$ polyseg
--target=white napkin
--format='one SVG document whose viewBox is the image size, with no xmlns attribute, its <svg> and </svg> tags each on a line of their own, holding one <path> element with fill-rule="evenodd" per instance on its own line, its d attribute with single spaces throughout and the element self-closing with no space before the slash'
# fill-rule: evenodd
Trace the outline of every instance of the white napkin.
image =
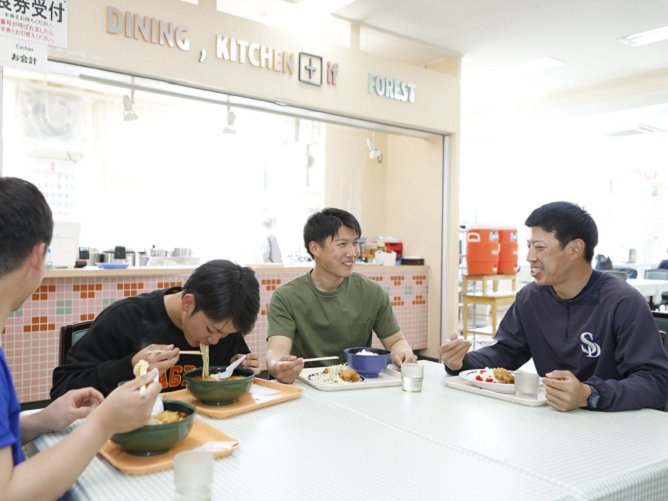
<svg viewBox="0 0 668 501">
<path fill-rule="evenodd" d="M 221 451 L 228 450 L 235 446 L 239 442 L 227 441 L 219 441 L 215 442 L 209 442 L 199 447 L 193 449 L 193 451 L 212 452 L 216 452 Z"/>
<path fill-rule="evenodd" d="M 164 394 L 159 394 L 154 404 L 151 412 L 151 416 L 154 416 L 164 411 L 164 406 L 162 398 L 163 398 Z M 154 382 L 160 384 L 159 379 L 159 374 L 155 376 Z"/>
<path fill-rule="evenodd" d="M 252 384 L 249 390 L 249 393 L 254 394 L 259 396 L 263 396 L 272 395 L 280 392 L 280 390 L 278 390 L 261 386 L 260 385 Z"/>
</svg>

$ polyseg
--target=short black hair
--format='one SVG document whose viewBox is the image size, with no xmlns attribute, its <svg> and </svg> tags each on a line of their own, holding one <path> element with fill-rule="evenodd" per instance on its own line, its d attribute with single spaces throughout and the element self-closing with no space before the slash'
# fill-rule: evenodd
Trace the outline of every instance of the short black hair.
<svg viewBox="0 0 668 501">
<path fill-rule="evenodd" d="M 576 239 L 582 239 L 585 243 L 585 258 L 587 262 L 591 262 L 594 255 L 594 250 L 598 242 L 598 233 L 597 226 L 591 215 L 582 208 L 575 204 L 561 201 L 549 203 L 534 210 L 524 224 L 529 227 L 539 227 L 548 232 L 555 232 L 555 236 L 559 242 L 562 249 L 570 242 Z"/>
<path fill-rule="evenodd" d="M 39 189 L 29 182 L 18 178 L 10 177 L 1 177 L 0 182 L 0 277 L 7 275 L 22 266 L 36 244 L 44 242 L 47 249 L 50 244 L 53 232 L 53 219 L 51 210 Z"/>
<path fill-rule="evenodd" d="M 321 246 L 323 246 L 327 238 L 335 238 L 338 234 L 339 230 L 342 226 L 346 226 L 355 232 L 357 237 L 360 238 L 362 233 L 360 224 L 352 214 L 344 210 L 335 208 L 325 208 L 319 212 L 312 214 L 307 220 L 303 233 L 305 246 L 308 253 L 313 257 L 309 248 L 310 241 L 314 241 Z"/>
<path fill-rule="evenodd" d="M 256 321 L 260 307 L 260 295 L 259 284 L 252 269 L 248 267 L 244 267 L 227 260 L 212 260 L 198 267 L 187 280 L 184 286 L 183 294 L 193 294 L 195 298 L 195 306 L 192 314 L 201 311 L 209 318 L 215 321 L 223 321 L 231 319 L 236 329 L 244 335 L 252 330 Z"/>
</svg>

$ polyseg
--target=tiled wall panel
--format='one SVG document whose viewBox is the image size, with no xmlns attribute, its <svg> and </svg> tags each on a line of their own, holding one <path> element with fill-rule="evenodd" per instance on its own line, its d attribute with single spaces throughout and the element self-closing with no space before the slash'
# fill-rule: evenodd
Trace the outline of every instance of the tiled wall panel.
<svg viewBox="0 0 668 501">
<path fill-rule="evenodd" d="M 2 336 L 2 344 L 14 381 L 19 399 L 21 403 L 48 399 L 52 378 L 52 373 L 58 362 L 59 332 L 61 326 L 94 319 L 105 307 L 117 300 L 158 289 L 183 285 L 188 275 L 156 275 L 133 277 L 60 278 L 47 278 L 19 310 L 11 313 Z M 414 349 L 423 349 L 427 347 L 428 323 L 428 271 L 412 271 L 402 272 L 395 270 L 360 272 L 381 284 L 390 296 L 396 316 L 409 342 Z M 261 309 L 255 328 L 246 338 L 251 351 L 259 353 L 263 370 L 265 361 L 267 324 L 266 309 L 273 292 L 279 286 L 297 277 L 300 273 L 282 271 L 275 273 L 257 273 L 261 289 Z M 374 336 L 374 346 L 381 347 L 380 341 Z"/>
</svg>

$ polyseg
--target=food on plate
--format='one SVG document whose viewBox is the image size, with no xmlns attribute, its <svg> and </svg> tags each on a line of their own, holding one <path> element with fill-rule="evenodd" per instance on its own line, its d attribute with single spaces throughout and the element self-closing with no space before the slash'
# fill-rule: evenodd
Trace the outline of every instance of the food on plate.
<svg viewBox="0 0 668 501">
<path fill-rule="evenodd" d="M 514 384 L 515 380 L 514 375 L 510 373 L 507 369 L 503 368 L 497 368 L 493 369 L 489 368 L 485 368 L 484 370 L 480 370 L 474 379 L 477 381 L 489 383 L 508 384 Z"/>
<path fill-rule="evenodd" d="M 356 355 L 371 356 L 379 356 L 379 354 L 364 349 L 359 352 L 356 353 Z"/>
<path fill-rule="evenodd" d="M 351 369 L 346 369 L 339 372 L 339 375 L 344 381 L 349 382 L 356 382 L 360 380 L 360 376 L 359 375 L 355 370 Z"/>
<path fill-rule="evenodd" d="M 151 418 L 147 424 L 150 426 L 155 425 L 166 424 L 176 422 L 184 419 L 188 416 L 183 412 L 171 411 L 164 411 L 154 416 L 151 416 Z"/>
<path fill-rule="evenodd" d="M 495 377 L 499 383 L 504 384 L 514 384 L 515 380 L 514 376 L 508 370 L 504 368 L 497 368 L 493 371 Z"/>
<path fill-rule="evenodd" d="M 192 379 L 208 381 L 227 381 L 232 380 L 243 379 L 248 376 L 236 376 L 234 375 L 227 378 L 222 379 L 218 379 L 215 375 L 210 375 L 208 376 L 196 376 Z"/>
<path fill-rule="evenodd" d="M 346 364 L 331 366 L 323 370 L 323 372 L 312 374 L 309 378 L 311 381 L 328 384 L 350 384 L 362 381 L 362 379 L 358 373 Z"/>
</svg>

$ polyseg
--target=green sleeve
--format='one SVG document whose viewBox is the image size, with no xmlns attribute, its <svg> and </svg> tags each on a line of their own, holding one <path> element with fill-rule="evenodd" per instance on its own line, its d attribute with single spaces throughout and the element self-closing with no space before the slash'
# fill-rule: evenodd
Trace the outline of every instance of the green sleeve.
<svg viewBox="0 0 668 501">
<path fill-rule="evenodd" d="M 378 298 L 377 302 L 378 306 L 378 311 L 373 328 L 379 339 L 384 339 L 395 334 L 401 330 L 400 326 L 393 311 L 389 296 L 385 290 L 379 284 L 373 283 L 376 288 L 376 294 Z"/>
<path fill-rule="evenodd" d="M 285 336 L 291 339 L 295 339 L 296 327 L 296 322 L 287 301 L 283 298 L 281 293 L 277 290 L 273 294 L 269 304 L 267 313 L 268 327 L 267 339 L 272 336 L 278 335 Z"/>
</svg>

